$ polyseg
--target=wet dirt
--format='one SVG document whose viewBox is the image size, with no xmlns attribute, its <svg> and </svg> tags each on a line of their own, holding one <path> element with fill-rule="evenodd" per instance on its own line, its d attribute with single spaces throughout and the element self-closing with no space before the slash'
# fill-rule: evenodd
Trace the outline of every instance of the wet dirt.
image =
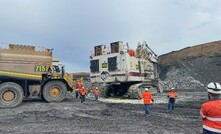
<svg viewBox="0 0 221 134">
<path fill-rule="evenodd" d="M 202 123 L 200 119 L 199 112 L 201 104 L 206 101 L 205 93 L 198 91 L 185 92 L 183 91 L 178 93 L 179 97 L 177 101 L 175 111 L 171 112 L 167 112 L 167 103 L 166 92 L 158 96 L 154 97 L 156 102 L 150 106 L 152 116 L 148 117 L 144 116 L 144 107 L 142 103 L 135 104 L 125 103 L 116 103 L 103 100 L 101 101 L 95 101 L 89 96 L 84 103 L 80 103 L 80 100 L 75 98 L 73 94 L 69 94 L 63 103 L 47 103 L 38 99 L 32 100 L 25 100 L 19 107 L 12 109 L 1 109 L 0 116 L 0 133 L 15 134 L 67 134 L 82 133 L 89 134 L 87 133 L 95 134 L 99 133 L 106 134 L 111 134 L 115 133 L 120 134 L 133 134 L 137 133 L 160 134 L 185 134 L 189 133 L 193 134 L 197 134 L 201 133 L 201 129 Z"/>
</svg>

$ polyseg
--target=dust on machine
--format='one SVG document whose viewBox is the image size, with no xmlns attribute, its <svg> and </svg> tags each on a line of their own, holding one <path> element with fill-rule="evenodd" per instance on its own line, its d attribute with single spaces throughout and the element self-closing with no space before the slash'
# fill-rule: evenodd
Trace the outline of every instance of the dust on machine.
<svg viewBox="0 0 221 134">
<path fill-rule="evenodd" d="M 43 48 L 37 51 L 35 46 L 9 44 L 7 48 L 0 48 L 0 108 L 12 108 L 17 106 L 22 102 L 24 98 L 40 98 L 48 102 L 60 102 L 64 100 L 66 95 L 67 91 L 73 91 L 73 74 L 66 73 L 63 65 L 57 64 L 56 66 L 55 62 L 59 62 L 58 60 L 54 60 L 52 56 L 52 49 Z"/>
<path fill-rule="evenodd" d="M 162 92 L 162 86 L 158 79 L 158 73 L 157 69 L 158 63 L 158 58 L 156 54 L 149 47 L 145 41 L 142 43 L 138 43 L 136 50 L 130 49 L 128 44 L 124 45 L 122 41 L 110 43 L 110 48 L 105 45 L 101 45 L 95 46 L 93 51 L 90 57 L 90 77 L 91 83 L 97 85 L 101 85 L 100 90 L 101 88 L 101 93 L 104 97 L 117 96 L 122 96 L 130 98 L 139 98 L 140 94 L 143 92 L 146 87 L 150 88 L 153 93 L 157 93 Z"/>
</svg>

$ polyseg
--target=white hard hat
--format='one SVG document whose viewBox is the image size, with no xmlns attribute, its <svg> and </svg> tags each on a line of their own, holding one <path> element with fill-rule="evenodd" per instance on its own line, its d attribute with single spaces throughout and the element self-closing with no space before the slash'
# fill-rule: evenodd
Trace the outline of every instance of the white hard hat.
<svg viewBox="0 0 221 134">
<path fill-rule="evenodd" d="M 98 87 L 95 88 L 98 89 Z"/>
<path fill-rule="evenodd" d="M 147 88 L 145 88 L 145 91 L 149 91 L 149 89 Z"/>
<path fill-rule="evenodd" d="M 84 89 L 84 87 L 81 88 Z"/>
<path fill-rule="evenodd" d="M 206 88 L 208 92 L 215 94 L 221 94 L 221 85 L 219 83 L 215 82 L 212 82 L 208 84 Z"/>
<path fill-rule="evenodd" d="M 174 86 L 173 88 L 172 86 L 171 90 L 175 90 Z"/>
</svg>

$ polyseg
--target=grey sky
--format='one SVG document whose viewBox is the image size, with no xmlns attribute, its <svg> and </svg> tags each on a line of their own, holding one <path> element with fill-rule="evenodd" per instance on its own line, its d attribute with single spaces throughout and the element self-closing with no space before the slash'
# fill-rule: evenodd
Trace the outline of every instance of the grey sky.
<svg viewBox="0 0 221 134">
<path fill-rule="evenodd" d="M 89 71 L 89 57 L 94 45 L 106 44 L 109 45 L 109 43 L 120 40 L 124 42 L 128 42 L 130 47 L 135 49 L 139 41 L 147 41 L 149 46 L 159 55 L 184 48 L 190 46 L 213 41 L 221 39 L 221 0 L 0 0 L 0 42 L 23 44 L 41 46 L 46 46 L 50 48 L 54 48 L 54 57 L 63 61 L 68 71 L 76 72 L 81 71 Z"/>
</svg>

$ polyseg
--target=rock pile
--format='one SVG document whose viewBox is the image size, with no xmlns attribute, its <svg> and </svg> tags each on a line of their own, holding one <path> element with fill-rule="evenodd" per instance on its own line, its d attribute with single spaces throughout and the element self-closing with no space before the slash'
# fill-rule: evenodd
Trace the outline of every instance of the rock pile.
<svg viewBox="0 0 221 134">
<path fill-rule="evenodd" d="M 165 86 L 165 88 L 168 88 L 172 86 L 176 87 L 179 89 L 193 89 L 205 87 L 205 85 L 212 81 L 221 82 L 221 45 L 221 41 L 220 41 L 213 43 L 215 42 L 194 46 L 192 50 L 191 47 L 178 51 L 174 54 L 174 52 L 160 56 L 159 59 L 159 70 L 160 78 L 163 82 Z M 199 55 L 194 55 L 193 57 L 189 57 L 190 53 L 199 53 Z M 183 50 L 184 51 L 189 54 L 185 57 Z M 178 54 L 180 58 L 175 58 Z M 206 53 L 202 53 L 201 51 L 202 50 Z M 187 52 L 186 49 L 190 50 Z M 170 60 L 173 59 L 175 60 Z"/>
</svg>

